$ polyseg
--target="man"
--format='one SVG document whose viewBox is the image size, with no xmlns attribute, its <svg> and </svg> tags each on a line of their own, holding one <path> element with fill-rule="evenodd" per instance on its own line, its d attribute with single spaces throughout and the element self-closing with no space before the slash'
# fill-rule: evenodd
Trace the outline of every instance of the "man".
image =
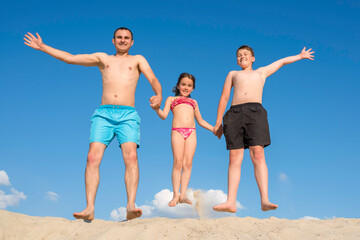
<svg viewBox="0 0 360 240">
<path fill-rule="evenodd" d="M 95 112 L 92 118 L 90 136 L 90 143 L 85 174 L 85 185 L 87 206 L 83 211 L 74 213 L 73 216 L 78 219 L 93 220 L 94 216 L 95 199 L 100 177 L 99 168 L 104 152 L 107 146 L 116 135 L 121 148 L 125 165 L 125 182 L 127 194 L 127 214 L 126 218 L 129 220 L 142 216 L 142 210 L 135 207 L 135 201 L 139 178 L 139 173 L 137 157 L 137 148 L 139 147 L 140 133 L 140 119 L 134 107 L 135 103 L 135 91 L 141 72 L 148 79 L 156 95 L 150 98 L 150 103 L 151 107 L 160 107 L 162 99 L 161 85 L 153 72 L 146 59 L 140 55 L 129 55 L 129 51 L 134 42 L 132 32 L 126 28 L 122 27 L 115 30 L 112 41 L 116 50 L 116 55 L 108 55 L 104 53 L 83 54 L 73 55 L 67 52 L 56 49 L 44 44 L 39 34 L 36 32 L 36 37 L 30 33 L 26 34 L 24 40 L 26 45 L 46 53 L 55 58 L 67 63 L 88 66 L 97 66 L 102 74 L 103 90 L 101 105 Z"/>
</svg>

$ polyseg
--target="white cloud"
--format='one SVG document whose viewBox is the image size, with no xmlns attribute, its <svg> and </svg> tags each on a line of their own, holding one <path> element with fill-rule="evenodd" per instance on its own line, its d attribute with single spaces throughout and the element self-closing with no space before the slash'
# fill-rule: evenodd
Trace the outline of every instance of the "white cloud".
<svg viewBox="0 0 360 240">
<path fill-rule="evenodd" d="M 59 195 L 58 194 L 54 192 L 48 191 L 45 196 L 46 199 L 52 201 L 57 202 L 59 198 Z"/>
<path fill-rule="evenodd" d="M 280 173 L 279 175 L 279 179 L 282 181 L 287 181 L 289 179 L 287 175 L 284 173 Z"/>
<path fill-rule="evenodd" d="M 299 219 L 306 220 L 321 220 L 319 218 L 310 216 L 305 216 Z"/>
<path fill-rule="evenodd" d="M 8 186 L 11 185 L 9 179 L 9 178 L 7 174 L 4 170 L 0 170 L 0 185 L 4 185 Z"/>
<path fill-rule="evenodd" d="M 0 190 L 0 209 L 6 209 L 7 206 L 14 206 L 18 205 L 20 200 L 24 200 L 28 197 L 22 192 L 18 192 L 16 189 L 12 188 L 11 191 L 13 193 L 9 194 L 5 194 L 5 192 Z"/>
<path fill-rule="evenodd" d="M 179 204 L 175 207 L 169 207 L 168 202 L 172 199 L 173 193 L 168 189 L 164 189 L 156 194 L 155 194 L 154 198 L 151 203 L 152 204 L 139 206 L 140 209 L 142 209 L 143 213 L 142 217 L 150 218 L 153 217 L 184 218 L 215 218 L 231 216 L 235 216 L 235 214 L 229 213 L 217 212 L 212 209 L 213 206 L 220 203 L 225 202 L 227 198 L 226 194 L 220 190 L 210 190 L 206 191 L 200 190 L 195 190 L 189 189 L 187 193 L 188 198 L 193 202 L 193 205 L 183 204 Z M 121 207 L 113 210 L 110 215 L 111 219 L 117 221 L 124 220 L 126 216 L 126 207 Z M 245 209 L 238 201 L 236 205 L 238 209 Z"/>
<path fill-rule="evenodd" d="M 125 207 L 121 207 L 117 209 L 114 209 L 110 214 L 110 218 L 115 221 L 120 221 L 125 219 L 126 217 L 126 209 Z"/>
</svg>

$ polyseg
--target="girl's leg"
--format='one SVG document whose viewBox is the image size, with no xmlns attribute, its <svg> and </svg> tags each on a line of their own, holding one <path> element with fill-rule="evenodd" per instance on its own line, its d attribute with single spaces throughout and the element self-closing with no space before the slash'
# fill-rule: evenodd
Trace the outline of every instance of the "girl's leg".
<svg viewBox="0 0 360 240">
<path fill-rule="evenodd" d="M 181 177 L 181 182 L 180 199 L 180 203 L 185 203 L 192 204 L 192 202 L 188 199 L 186 195 L 186 191 L 188 186 L 191 174 L 193 157 L 196 149 L 197 139 L 196 135 L 196 131 L 194 130 L 190 136 L 186 139 L 185 144 L 184 154 L 183 161 L 183 171 Z"/>
<path fill-rule="evenodd" d="M 179 192 L 181 175 L 182 167 L 182 163 L 184 155 L 184 151 L 185 141 L 181 134 L 180 133 L 176 131 L 172 131 L 171 138 L 171 140 L 173 155 L 174 160 L 172 174 L 173 195 L 173 199 L 167 204 L 171 207 L 174 207 L 179 201 Z"/>
</svg>

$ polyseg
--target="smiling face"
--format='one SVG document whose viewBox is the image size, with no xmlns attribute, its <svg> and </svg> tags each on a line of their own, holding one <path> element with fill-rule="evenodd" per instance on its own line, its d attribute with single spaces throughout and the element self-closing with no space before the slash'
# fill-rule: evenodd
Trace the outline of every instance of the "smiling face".
<svg viewBox="0 0 360 240">
<path fill-rule="evenodd" d="M 239 49 L 237 53 L 237 64 L 244 69 L 251 67 L 254 61 L 255 61 L 255 57 L 252 55 L 251 51 L 250 51 L 246 49 Z"/>
<path fill-rule="evenodd" d="M 179 85 L 178 83 L 177 89 L 179 90 L 180 94 L 180 96 L 187 97 L 190 95 L 194 88 L 194 84 L 193 80 L 187 77 L 185 77 L 181 79 Z"/>
<path fill-rule="evenodd" d="M 117 51 L 118 52 L 122 53 L 127 52 L 129 51 L 134 42 L 132 38 L 131 32 L 129 30 L 125 30 L 119 29 L 121 30 L 117 30 L 115 34 L 114 33 L 113 43 Z"/>
</svg>

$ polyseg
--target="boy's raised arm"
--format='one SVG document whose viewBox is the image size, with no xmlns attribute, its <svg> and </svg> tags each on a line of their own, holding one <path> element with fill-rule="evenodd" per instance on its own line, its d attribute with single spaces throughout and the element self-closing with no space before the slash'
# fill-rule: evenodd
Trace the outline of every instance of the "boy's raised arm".
<svg viewBox="0 0 360 240">
<path fill-rule="evenodd" d="M 151 97 L 149 101 L 151 106 L 154 110 L 160 107 L 161 106 L 162 96 L 162 90 L 160 82 L 159 82 L 151 68 L 147 61 L 143 56 L 139 55 L 138 54 L 139 60 L 139 68 L 151 85 L 153 90 L 156 95 Z"/>
<path fill-rule="evenodd" d="M 74 55 L 64 51 L 53 48 L 43 43 L 42 39 L 38 33 L 36 33 L 37 38 L 32 34 L 30 32 L 27 34 L 25 34 L 24 40 L 24 44 L 37 50 L 43 51 L 53 57 L 69 64 L 74 64 L 86 66 L 98 66 L 101 62 L 97 53 L 93 54 L 82 54 Z"/>
<path fill-rule="evenodd" d="M 304 47 L 300 54 L 283 58 L 277 61 L 276 61 L 269 65 L 258 69 L 256 70 L 259 71 L 267 77 L 271 75 L 281 68 L 282 66 L 295 62 L 299 60 L 306 59 L 314 60 L 314 56 L 312 55 L 314 52 L 311 48 L 307 50 L 306 51 L 306 47 Z"/>
<path fill-rule="evenodd" d="M 230 96 L 232 85 L 232 79 L 234 72 L 235 71 L 231 71 L 227 76 L 223 87 L 222 94 L 220 98 L 217 112 L 217 116 L 216 123 L 214 129 L 214 134 L 218 137 L 220 138 L 222 134 L 222 120 L 226 107 L 228 101 Z"/>
</svg>

